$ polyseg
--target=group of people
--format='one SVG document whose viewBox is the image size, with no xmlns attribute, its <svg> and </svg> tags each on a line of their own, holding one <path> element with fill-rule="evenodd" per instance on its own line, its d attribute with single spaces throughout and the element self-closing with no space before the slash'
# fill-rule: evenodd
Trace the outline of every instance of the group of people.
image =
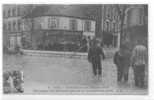
<svg viewBox="0 0 154 100">
<path fill-rule="evenodd" d="M 129 71 L 130 67 L 132 67 L 134 74 L 134 76 L 135 86 L 140 87 L 145 87 L 145 72 L 147 68 L 148 60 L 148 52 L 146 46 L 145 47 L 142 43 L 142 41 L 138 40 L 140 41 L 137 41 L 133 49 L 130 49 L 130 48 L 127 44 L 121 45 L 120 49 L 114 54 L 113 61 L 116 66 L 117 72 L 117 82 L 123 82 L 121 81 L 128 82 L 129 76 Z M 95 76 L 101 79 L 102 75 L 102 70 L 101 59 L 105 59 L 105 55 L 99 41 L 97 41 L 96 39 L 92 41 L 91 42 L 88 52 L 88 60 L 92 65 L 94 77 Z"/>
<path fill-rule="evenodd" d="M 23 93 L 24 92 L 23 85 L 23 81 L 24 83 L 23 78 L 23 72 L 16 70 L 12 70 L 14 71 L 7 71 L 3 73 L 3 87 L 4 93 Z"/>
<path fill-rule="evenodd" d="M 120 82 L 121 82 L 124 77 L 124 81 L 127 82 L 128 80 L 129 69 L 131 66 L 134 72 L 134 76 L 135 86 L 143 88 L 144 86 L 145 88 L 145 72 L 147 68 L 148 60 L 148 54 L 147 54 L 148 52 L 146 46 L 144 46 L 141 40 L 138 40 L 136 43 L 136 44 L 132 51 L 125 45 L 122 45 L 119 51 L 116 52 L 114 56 L 114 63 L 116 64 L 117 68 L 117 81 Z"/>
</svg>

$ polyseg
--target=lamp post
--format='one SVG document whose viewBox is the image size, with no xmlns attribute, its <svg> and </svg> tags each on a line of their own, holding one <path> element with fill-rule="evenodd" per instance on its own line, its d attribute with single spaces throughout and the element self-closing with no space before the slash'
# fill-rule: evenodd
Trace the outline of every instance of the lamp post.
<svg viewBox="0 0 154 100">
<path fill-rule="evenodd" d="M 127 5 L 122 5 L 120 6 L 119 4 L 118 10 L 119 8 L 119 12 L 120 26 L 120 49 L 123 41 L 124 35 L 123 30 L 124 22 L 126 14 L 125 12 L 127 11 L 128 7 Z"/>
</svg>

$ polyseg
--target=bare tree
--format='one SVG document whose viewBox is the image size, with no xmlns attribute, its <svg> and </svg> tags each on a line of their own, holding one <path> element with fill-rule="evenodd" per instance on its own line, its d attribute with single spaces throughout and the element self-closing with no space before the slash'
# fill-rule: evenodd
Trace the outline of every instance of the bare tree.
<svg viewBox="0 0 154 100">
<path fill-rule="evenodd" d="M 120 49 L 121 47 L 121 46 L 125 37 L 123 30 L 124 30 L 124 22 L 126 17 L 126 13 L 125 13 L 128 7 L 128 5 L 117 5 L 116 7 L 119 15 L 120 27 Z"/>
</svg>

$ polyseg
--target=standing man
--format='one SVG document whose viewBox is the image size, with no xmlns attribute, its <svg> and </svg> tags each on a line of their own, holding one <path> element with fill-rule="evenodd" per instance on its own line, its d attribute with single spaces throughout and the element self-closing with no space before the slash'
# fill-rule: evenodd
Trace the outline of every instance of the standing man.
<svg viewBox="0 0 154 100">
<path fill-rule="evenodd" d="M 123 59 L 123 55 L 121 47 L 120 50 L 116 52 L 114 56 L 113 61 L 116 66 L 117 70 L 117 80 L 119 83 L 122 79 L 123 75 L 123 66 L 124 66 L 122 61 Z"/>
<path fill-rule="evenodd" d="M 126 46 L 124 44 L 120 49 L 120 50 L 115 53 L 114 58 L 114 62 L 117 68 L 117 81 L 120 82 L 122 81 L 122 78 L 124 78 L 124 81 L 127 82 L 128 80 L 128 76 L 130 64 L 130 55 L 128 50 Z"/>
<path fill-rule="evenodd" d="M 101 56 L 104 60 L 105 58 L 105 57 L 104 53 L 102 49 L 99 45 L 97 40 L 95 39 L 94 39 L 91 44 L 91 46 L 88 52 L 88 60 L 91 64 L 92 62 L 93 72 L 94 76 L 97 76 L 97 74 L 99 79 L 102 75 L 102 69 L 101 60 Z"/>
<path fill-rule="evenodd" d="M 137 44 L 133 50 L 131 59 L 132 65 L 134 72 L 134 74 L 135 86 L 140 87 L 144 87 L 145 83 L 145 69 L 147 65 L 148 61 L 148 55 L 147 51 L 148 52 L 146 47 L 143 45 L 141 41 L 137 41 Z"/>
</svg>

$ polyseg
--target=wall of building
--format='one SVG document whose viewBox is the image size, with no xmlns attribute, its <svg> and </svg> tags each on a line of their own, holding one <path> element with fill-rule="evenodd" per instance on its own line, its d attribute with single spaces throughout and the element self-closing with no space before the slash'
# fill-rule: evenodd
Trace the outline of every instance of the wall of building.
<svg viewBox="0 0 154 100">
<path fill-rule="evenodd" d="M 69 18 L 65 17 L 62 17 L 58 19 L 60 20 L 59 23 L 59 29 L 68 30 L 69 30 Z"/>
<path fill-rule="evenodd" d="M 142 5 L 138 6 L 137 7 L 135 6 L 131 6 L 127 9 L 126 14 L 126 23 L 127 27 L 131 27 L 140 25 L 144 25 L 145 23 L 144 24 L 145 16 L 144 12 L 145 14 L 144 10 L 144 6 Z"/>
<path fill-rule="evenodd" d="M 8 37 L 2 41 L 4 41 L 4 44 L 3 45 L 12 51 L 14 51 L 17 46 L 21 46 L 21 42 L 22 26 L 21 28 L 22 24 L 21 26 L 22 22 L 22 15 L 23 17 L 26 12 L 27 7 L 30 8 L 26 5 L 22 5 L 10 4 L 6 4 L 4 5 L 3 6 L 3 35 L 4 33 L 3 37 L 4 35 L 4 39 L 6 35 Z M 12 43 L 14 44 L 11 44 Z"/>
<path fill-rule="evenodd" d="M 36 17 L 32 19 L 33 18 L 24 18 L 23 21 L 23 29 L 24 33 L 23 34 L 27 42 L 27 43 L 31 43 L 32 47 L 32 49 L 37 49 L 39 44 L 44 44 L 57 42 L 69 41 L 73 41 L 80 42 L 81 38 L 82 40 L 82 35 L 89 37 L 88 36 L 94 37 L 95 35 L 95 28 L 96 22 L 92 20 L 76 18 L 75 17 L 57 16 L 39 16 L 41 17 Z M 75 20 L 76 23 L 75 27 L 77 28 L 73 29 L 71 27 L 71 21 L 74 20 Z M 90 25 L 88 30 L 84 28 L 86 27 L 85 24 L 87 21 L 91 23 L 88 25 Z M 34 29 L 32 31 L 32 21 L 34 21 L 33 24 Z"/>
<path fill-rule="evenodd" d="M 68 17 L 58 16 L 41 16 L 43 17 L 38 17 L 34 18 L 34 30 L 51 30 L 49 29 L 53 30 L 51 29 L 56 30 L 61 30 L 76 31 L 80 31 L 90 33 L 90 35 L 96 36 L 95 35 L 95 26 L 96 22 L 91 20 L 87 20 L 91 23 L 89 27 L 90 27 L 90 30 L 87 32 L 84 27 L 85 27 L 85 22 L 86 20 L 75 18 Z M 31 20 L 33 19 L 28 18 L 30 19 L 24 19 L 23 30 L 26 31 L 30 31 L 31 29 L 31 25 L 32 27 L 31 22 L 32 22 Z M 77 26 L 76 30 L 73 30 L 69 27 L 71 27 L 70 22 L 70 20 L 76 20 L 76 25 L 77 23 L 76 28 Z M 54 18 L 54 24 L 56 24 L 55 27 L 50 27 L 50 18 Z"/>
<path fill-rule="evenodd" d="M 140 39 L 143 40 L 144 44 L 148 45 L 147 44 L 148 34 L 148 17 L 147 12 L 148 14 L 148 9 L 145 10 L 145 6 L 147 5 L 131 5 L 133 6 L 129 6 L 126 12 L 126 21 L 125 19 L 126 29 L 125 33 L 126 35 L 127 41 L 131 41 L 132 45 L 134 45 L 136 41 L 136 40 Z"/>
<path fill-rule="evenodd" d="M 117 7 L 116 6 L 118 5 L 114 5 L 112 4 L 110 5 L 103 5 L 102 8 L 102 13 L 103 11 L 102 16 L 103 16 L 102 19 L 102 30 L 106 32 L 109 31 L 109 32 L 113 32 L 115 29 L 115 31 L 119 31 L 120 30 L 119 27 L 119 23 L 120 23 L 118 11 Z"/>
<path fill-rule="evenodd" d="M 110 43 L 110 46 L 117 48 L 119 47 L 120 43 L 119 39 L 120 37 L 120 23 L 119 16 L 119 12 L 117 8 L 118 5 L 112 4 L 108 4 L 110 5 L 102 5 L 102 38 L 104 42 L 105 43 L 103 44 L 108 46 Z"/>
</svg>

